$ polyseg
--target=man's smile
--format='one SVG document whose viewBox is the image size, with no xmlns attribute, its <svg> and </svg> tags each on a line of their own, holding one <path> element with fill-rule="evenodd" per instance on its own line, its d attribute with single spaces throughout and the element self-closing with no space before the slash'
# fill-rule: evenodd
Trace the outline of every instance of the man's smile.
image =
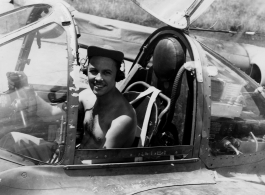
<svg viewBox="0 0 265 195">
<path fill-rule="evenodd" d="M 100 89 L 104 87 L 105 85 L 103 83 L 99 83 L 95 82 L 94 85 L 94 86 L 96 89 Z"/>
</svg>

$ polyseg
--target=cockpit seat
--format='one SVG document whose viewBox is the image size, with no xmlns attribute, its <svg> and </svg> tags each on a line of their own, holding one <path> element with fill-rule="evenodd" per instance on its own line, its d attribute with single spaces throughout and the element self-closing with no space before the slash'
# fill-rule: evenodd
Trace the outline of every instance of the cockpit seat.
<svg viewBox="0 0 265 195">
<path fill-rule="evenodd" d="M 173 85 L 175 77 L 180 67 L 184 64 L 185 60 L 185 54 L 182 46 L 178 40 L 174 37 L 167 37 L 162 39 L 157 43 L 157 44 L 154 50 L 153 59 L 153 70 L 152 81 L 151 85 L 154 86 L 160 90 L 164 94 L 169 97 L 171 96 L 172 90 Z"/>
<path fill-rule="evenodd" d="M 177 38 L 172 36 L 170 37 L 165 37 L 158 41 L 157 45 L 155 47 L 153 55 L 153 61 L 152 74 L 151 85 L 156 87 L 164 94 L 172 100 L 172 94 L 178 90 L 174 85 L 175 78 L 179 70 L 186 60 L 184 47 L 182 46 Z M 160 138 L 162 135 L 168 134 L 173 137 L 173 145 L 177 144 L 179 143 L 178 132 L 176 128 L 172 123 L 172 116 L 166 115 L 161 120 L 161 122 L 157 128 L 157 132 L 161 133 Z M 157 102 L 158 110 L 165 108 L 163 102 Z M 174 113 L 175 108 L 175 104 L 169 108 L 169 113 L 171 109 Z M 164 145 L 166 143 L 161 143 Z M 160 143 L 157 144 L 160 145 Z"/>
</svg>

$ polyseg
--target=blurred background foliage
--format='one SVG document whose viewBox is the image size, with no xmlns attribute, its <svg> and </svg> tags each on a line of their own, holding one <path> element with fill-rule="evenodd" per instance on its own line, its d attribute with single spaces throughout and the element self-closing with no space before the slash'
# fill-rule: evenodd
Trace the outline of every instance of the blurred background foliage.
<svg viewBox="0 0 265 195">
<path fill-rule="evenodd" d="M 265 32 L 265 25 L 264 21 L 265 17 L 265 0 L 216 0 L 206 12 L 194 23 L 193 22 L 193 27 L 207 28 L 226 30 L 252 31 L 263 33 Z"/>
<path fill-rule="evenodd" d="M 265 0 L 216 0 L 205 13 L 192 24 L 192 27 L 204 28 L 205 29 L 224 30 L 247 31 L 253 31 L 261 33 L 265 33 Z M 129 0 L 64 0 L 69 3 L 79 11 L 90 14 L 124 21 L 152 27 L 160 27 L 164 25 L 164 24 L 141 9 L 136 5 Z"/>
</svg>

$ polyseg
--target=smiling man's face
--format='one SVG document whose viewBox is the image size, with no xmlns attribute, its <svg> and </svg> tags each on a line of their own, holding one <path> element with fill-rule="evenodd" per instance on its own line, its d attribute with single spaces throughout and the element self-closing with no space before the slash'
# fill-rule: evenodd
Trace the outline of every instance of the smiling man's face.
<svg viewBox="0 0 265 195">
<path fill-rule="evenodd" d="M 110 58 L 98 56 L 95 56 L 90 59 L 90 62 L 88 68 L 88 77 L 90 86 L 92 90 L 96 96 L 101 96 L 106 94 L 115 88 L 116 81 L 115 81 L 117 70 L 117 66 L 115 61 Z"/>
</svg>

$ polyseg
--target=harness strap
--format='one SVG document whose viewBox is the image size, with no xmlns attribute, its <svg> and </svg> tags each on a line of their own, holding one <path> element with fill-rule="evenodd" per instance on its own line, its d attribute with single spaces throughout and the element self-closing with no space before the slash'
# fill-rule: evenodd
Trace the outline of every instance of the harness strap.
<svg viewBox="0 0 265 195">
<path fill-rule="evenodd" d="M 138 145 L 138 147 L 143 147 L 145 142 L 146 135 L 148 127 L 148 125 L 151 113 L 152 107 L 158 95 L 161 91 L 156 88 L 152 86 L 145 90 L 145 91 L 140 93 L 134 100 L 129 103 L 132 104 L 138 101 L 142 98 L 150 94 L 152 94 L 148 103 L 147 108 L 145 114 L 145 116 L 141 131 L 140 138 Z"/>
</svg>

